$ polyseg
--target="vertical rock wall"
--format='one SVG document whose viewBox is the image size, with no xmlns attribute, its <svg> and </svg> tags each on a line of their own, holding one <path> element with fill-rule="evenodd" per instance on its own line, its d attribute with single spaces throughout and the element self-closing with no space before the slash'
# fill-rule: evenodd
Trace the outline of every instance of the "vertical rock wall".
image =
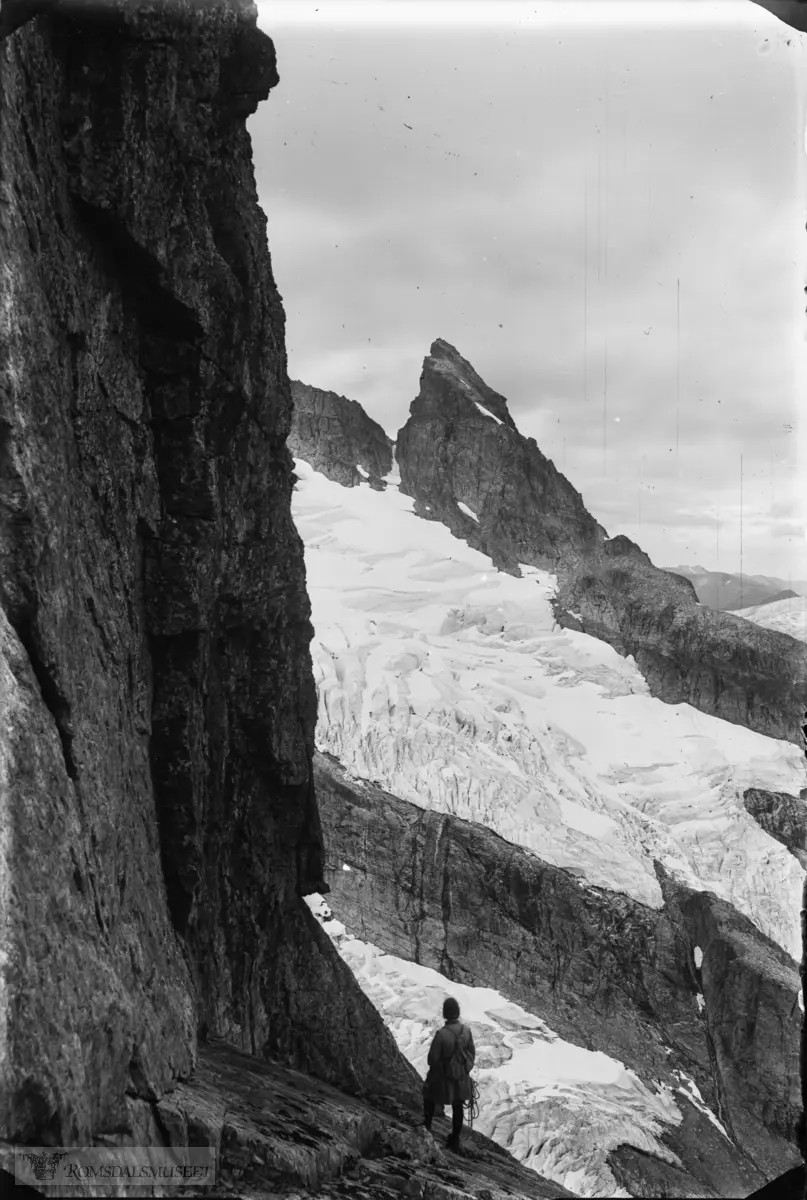
<svg viewBox="0 0 807 1200">
<path fill-rule="evenodd" d="M 413 1074 L 300 898 L 320 884 L 322 844 L 311 774 L 315 697 L 308 647 L 311 632 L 301 545 L 290 516 L 291 460 L 285 445 L 291 414 L 282 313 L 257 202 L 245 119 L 278 80 L 272 42 L 255 27 L 255 9 L 241 0 L 62 6 L 20 25 L 0 43 L 0 784 L 0 1012 L 0 1137 L 22 1141 L 75 1141 L 127 1125 L 126 1093 L 153 1099 L 193 1065 L 198 1030 L 223 1035 L 249 1051 L 272 1054 L 357 1090 L 414 1093 Z"/>
</svg>

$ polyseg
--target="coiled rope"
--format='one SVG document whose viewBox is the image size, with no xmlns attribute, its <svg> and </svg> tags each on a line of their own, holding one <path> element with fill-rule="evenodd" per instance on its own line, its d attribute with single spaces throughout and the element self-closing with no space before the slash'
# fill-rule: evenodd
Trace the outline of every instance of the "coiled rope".
<svg viewBox="0 0 807 1200">
<path fill-rule="evenodd" d="M 475 1080 L 469 1077 L 469 1081 L 471 1086 L 471 1097 L 464 1102 L 464 1106 L 467 1110 L 467 1121 L 469 1129 L 472 1129 L 474 1120 L 479 1117 L 479 1088 Z"/>
</svg>

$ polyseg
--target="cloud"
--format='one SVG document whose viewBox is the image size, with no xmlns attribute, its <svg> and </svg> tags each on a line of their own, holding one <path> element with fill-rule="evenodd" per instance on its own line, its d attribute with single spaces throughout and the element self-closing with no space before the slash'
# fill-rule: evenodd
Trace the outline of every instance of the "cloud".
<svg viewBox="0 0 807 1200">
<path fill-rule="evenodd" d="M 290 374 L 354 397 L 391 432 L 402 425 L 417 389 L 422 359 L 436 335 L 455 343 L 490 385 L 506 396 L 517 423 L 569 477 L 598 518 L 635 520 L 641 498 L 643 530 L 654 546 L 674 528 L 684 530 L 695 561 L 713 556 L 709 513 L 720 512 L 725 544 L 739 546 L 740 458 L 743 464 L 744 522 L 761 511 L 770 536 L 759 535 L 754 570 L 781 574 L 783 536 L 773 536 L 774 522 L 795 518 L 773 507 L 792 502 L 797 452 L 795 403 L 805 258 L 797 160 L 804 96 L 795 89 L 801 48 L 782 39 L 763 57 L 753 26 L 719 30 L 574 30 L 521 36 L 502 28 L 489 33 L 358 29 L 332 33 L 284 28 L 276 38 L 282 83 L 252 121 L 259 195 L 268 216 L 274 270 L 286 305 Z"/>
</svg>

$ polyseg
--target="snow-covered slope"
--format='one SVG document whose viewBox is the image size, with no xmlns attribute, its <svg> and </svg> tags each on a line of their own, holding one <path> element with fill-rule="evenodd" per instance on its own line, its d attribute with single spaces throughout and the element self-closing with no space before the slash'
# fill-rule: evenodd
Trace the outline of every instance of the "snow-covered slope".
<svg viewBox="0 0 807 1200">
<path fill-rule="evenodd" d="M 746 619 L 766 628 L 787 634 L 803 642 L 807 642 L 807 597 L 799 595 L 780 600 L 736 610 L 735 615 Z"/>
<path fill-rule="evenodd" d="M 693 1081 L 681 1074 L 679 1088 L 646 1086 L 633 1071 L 601 1052 L 587 1050 L 562 1040 L 540 1019 L 493 990 L 450 982 L 434 970 L 386 954 L 351 935 L 320 896 L 308 896 L 307 901 L 395 1037 L 400 1049 L 424 1078 L 429 1045 L 440 1020 L 443 1000 L 450 994 L 458 1000 L 463 1018 L 472 1025 L 477 1052 L 474 1076 L 480 1089 L 479 1116 L 474 1126 L 507 1148 L 521 1163 L 584 1197 L 628 1196 L 632 1193 L 618 1187 L 606 1161 L 609 1151 L 624 1143 L 678 1166 L 680 1161 L 659 1139 L 664 1129 L 682 1123 L 682 1108 L 689 1104 L 701 1109 L 727 1138 L 724 1128 L 704 1103 Z"/>
<path fill-rule="evenodd" d="M 687 705 L 668 705 L 650 696 L 636 665 L 593 637 L 557 628 L 549 604 L 554 578 L 528 566 L 521 580 L 494 570 L 488 558 L 453 537 L 442 524 L 419 520 L 391 477 L 386 492 L 339 486 L 298 460 L 293 512 L 304 543 L 315 634 L 311 647 L 319 696 L 318 747 L 337 756 L 348 769 L 417 804 L 478 821 L 555 864 L 575 869 L 592 885 L 612 888 L 658 908 L 663 902 L 652 864 L 653 857 L 689 882 L 725 897 L 794 956 L 798 953 L 798 900 L 803 872 L 792 854 L 761 830 L 743 807 L 742 789 L 753 786 L 796 794 L 805 784 L 805 763 L 797 747 L 701 713 Z"/>
</svg>

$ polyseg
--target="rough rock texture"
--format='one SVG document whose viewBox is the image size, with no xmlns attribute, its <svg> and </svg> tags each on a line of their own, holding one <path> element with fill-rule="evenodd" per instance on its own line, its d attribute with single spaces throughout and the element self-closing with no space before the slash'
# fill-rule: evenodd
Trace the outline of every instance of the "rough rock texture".
<svg viewBox="0 0 807 1200">
<path fill-rule="evenodd" d="M 546 1021 L 560 1036 L 623 1061 L 646 1079 L 671 1079 L 677 1068 L 691 1077 L 733 1137 L 734 1145 L 702 1156 L 699 1147 L 710 1143 L 709 1121 L 696 1111 L 670 1144 L 684 1161 L 690 1186 L 702 1186 L 719 1195 L 743 1195 L 798 1157 L 792 1138 L 799 1103 L 797 971 L 795 963 L 741 914 L 709 893 L 693 891 L 674 882 L 656 866 L 665 899 L 663 910 L 650 909 L 624 896 L 583 885 L 571 872 L 549 865 L 479 825 L 418 808 L 373 785 L 351 780 L 332 757 L 316 754 L 315 777 L 328 853 L 326 872 L 335 913 L 357 935 L 385 951 L 436 968 L 453 980 L 496 988 Z M 696 967 L 695 947 L 703 951 L 700 968 Z M 702 1012 L 697 1002 L 699 990 L 706 1000 Z"/>
<path fill-rule="evenodd" d="M 135 1098 L 128 1101 L 130 1131 L 98 1139 L 98 1145 L 120 1148 L 124 1162 L 126 1146 L 183 1147 L 205 1145 L 214 1149 L 218 1168 L 214 1196 L 246 1199 L 281 1196 L 312 1200 L 343 1196 L 359 1200 L 392 1200 L 403 1195 L 423 1200 L 532 1198 L 563 1197 L 574 1195 L 522 1166 L 488 1138 L 465 1130 L 462 1157 L 441 1150 L 449 1125 L 440 1115 L 435 1123 L 435 1137 L 429 1136 L 416 1117 L 389 1103 L 386 1110 L 341 1092 L 302 1073 L 240 1053 L 225 1041 L 213 1038 L 201 1051 L 193 1079 L 176 1087 L 171 1094 L 152 1105 Z M 176 1187 L 156 1189 L 112 1184 L 105 1196 L 177 1195 Z M 191 1185 L 181 1188 L 184 1196 L 211 1197 L 211 1188 Z M 89 1195 L 88 1186 L 60 1186 L 58 1195 Z M 0 1145 L 0 1167 L 14 1168 L 13 1151 Z"/>
<path fill-rule="evenodd" d="M 396 455 L 400 471 L 402 492 L 415 498 L 417 514 L 423 517 L 445 521 L 453 533 L 490 556 L 498 568 L 517 571 L 517 563 L 537 561 L 553 570 L 565 563 L 569 569 L 583 554 L 601 545 L 606 534 L 585 509 L 582 498 L 531 440 L 518 433 L 503 397 L 488 387 L 465 359 L 446 342 L 438 338 L 424 362 L 419 393 L 410 408 L 410 416 L 396 439 Z M 459 502 L 472 509 L 479 521 L 461 511 Z"/>
<path fill-rule="evenodd" d="M 292 420 L 283 321 L 254 184 L 245 118 L 277 81 L 274 51 L 248 3 L 110 3 L 62 6 L 17 27 L 0 45 L 0 705 L 2 955 L 6 961 L 0 995 L 0 1137 L 23 1142 L 74 1142 L 130 1126 L 125 1093 L 153 1099 L 193 1067 L 198 1028 L 368 1093 L 396 1091 L 404 1103 L 418 1104 L 416 1077 L 300 897 L 321 885 L 322 843 L 310 769 L 315 711 L 302 547 L 289 513 L 293 463 L 284 442 Z"/>
<path fill-rule="evenodd" d="M 414 498 L 416 512 L 424 518 L 440 520 L 471 545 L 489 555 L 500 570 L 517 571 L 519 562 L 555 572 L 560 583 L 555 614 L 560 624 L 582 630 L 610 643 L 623 655 L 633 655 L 653 694 L 670 703 L 687 702 L 704 711 L 772 736 L 803 743 L 801 727 L 807 705 L 807 646 L 786 635 L 761 628 L 740 618 L 699 607 L 693 585 L 681 576 L 656 568 L 637 545 L 623 535 L 610 539 L 585 509 L 582 498 L 534 444 L 517 431 L 503 398 L 490 390 L 456 349 L 438 338 L 425 360 L 418 394 L 395 444 L 403 491 Z"/>
<path fill-rule="evenodd" d="M 393 462 L 392 451 L 393 443 L 381 426 L 367 416 L 360 404 L 335 393 L 319 389 L 293 380 L 291 386 L 294 409 L 288 445 L 294 456 L 305 460 L 316 470 L 341 485 L 351 487 L 364 481 L 377 490 L 384 490 L 386 486 L 382 477 L 391 473 Z"/>
<path fill-rule="evenodd" d="M 807 647 L 788 635 L 768 630 L 735 615 L 697 606 L 690 596 L 688 582 L 640 560 L 635 553 L 620 554 L 608 542 L 602 561 L 583 561 L 571 576 L 561 576 L 556 613 L 560 625 L 581 629 L 610 643 L 623 655 L 632 655 L 648 683 L 652 694 L 669 703 L 689 703 L 698 709 L 765 734 L 803 745 L 801 727 L 807 702 Z"/>
<path fill-rule="evenodd" d="M 436 1200 L 456 1195 L 500 1200 L 506 1194 L 518 1197 L 560 1197 L 572 1194 L 525 1168 L 488 1139 L 466 1131 L 462 1158 L 439 1149 L 449 1125 L 444 1119 L 435 1124 L 435 1138 L 426 1133 L 418 1119 L 389 1105 L 386 1113 L 298 1073 L 250 1059 L 224 1044 L 213 1044 L 201 1053 L 200 1067 L 191 1083 L 181 1085 L 155 1109 L 158 1124 L 166 1131 L 169 1144 L 186 1145 L 203 1128 L 205 1143 L 214 1146 L 223 1159 L 222 1178 L 242 1195 L 249 1188 L 302 1197 L 345 1196 L 378 1200 L 402 1194 Z"/>
<path fill-rule="evenodd" d="M 783 793 L 767 791 L 763 789 L 749 788 L 744 791 L 743 800 L 745 808 L 768 834 L 787 847 L 807 871 L 807 789 L 802 789 L 798 797 Z"/>
</svg>

